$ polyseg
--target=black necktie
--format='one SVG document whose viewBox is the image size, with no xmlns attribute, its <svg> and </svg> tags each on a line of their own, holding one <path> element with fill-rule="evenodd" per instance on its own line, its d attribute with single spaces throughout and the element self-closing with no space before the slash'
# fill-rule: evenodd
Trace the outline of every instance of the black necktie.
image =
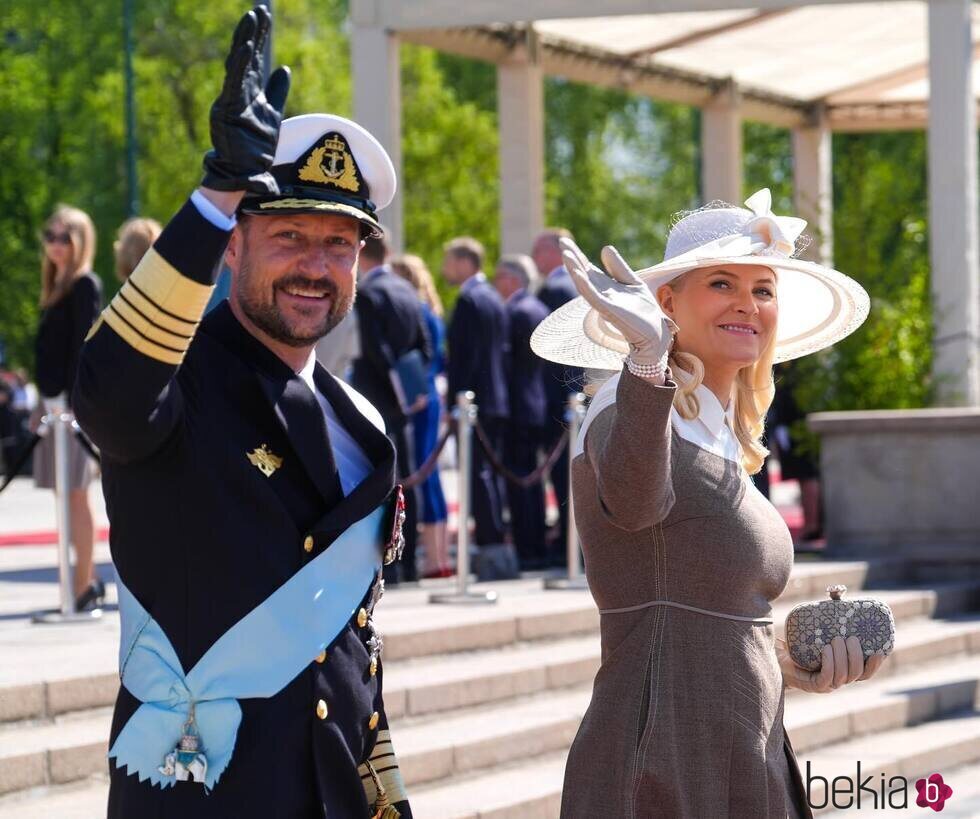
<svg viewBox="0 0 980 819">
<path fill-rule="evenodd" d="M 328 503 L 328 508 L 332 508 L 343 499 L 343 493 L 323 412 L 318 400 L 306 383 L 296 375 L 286 382 L 281 398 L 276 402 L 276 407 L 293 447 L 320 492 Z"/>
</svg>

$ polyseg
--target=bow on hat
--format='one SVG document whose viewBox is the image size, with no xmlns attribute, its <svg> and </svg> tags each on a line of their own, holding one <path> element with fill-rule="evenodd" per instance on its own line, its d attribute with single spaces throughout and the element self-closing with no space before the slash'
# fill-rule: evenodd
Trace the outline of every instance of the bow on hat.
<svg viewBox="0 0 980 819">
<path fill-rule="evenodd" d="M 730 233 L 725 230 L 725 218 L 739 211 L 735 209 L 721 209 L 696 212 L 703 222 L 699 226 L 701 231 L 713 229 L 724 234 L 715 239 L 700 243 L 686 251 L 666 259 L 673 268 L 682 263 L 699 264 L 713 259 L 749 256 L 772 256 L 791 257 L 795 250 L 795 242 L 806 226 L 806 221 L 796 217 L 777 216 L 771 212 L 771 194 L 768 188 L 759 190 L 744 202 L 754 216 L 740 225 L 728 221 Z M 659 265 L 638 274 L 657 271 Z"/>
<path fill-rule="evenodd" d="M 795 217 L 775 216 L 771 209 L 772 202 L 771 193 L 768 188 L 762 188 L 746 200 L 745 204 L 755 215 L 743 228 L 743 234 L 747 235 L 753 240 L 753 244 L 761 244 L 762 248 L 752 252 L 761 255 L 778 255 L 790 257 L 795 250 L 795 242 L 807 225 L 806 220 Z"/>
</svg>

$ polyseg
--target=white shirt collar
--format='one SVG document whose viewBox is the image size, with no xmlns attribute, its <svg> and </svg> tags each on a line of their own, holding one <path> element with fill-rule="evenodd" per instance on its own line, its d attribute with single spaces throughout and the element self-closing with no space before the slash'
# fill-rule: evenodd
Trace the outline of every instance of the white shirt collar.
<svg viewBox="0 0 980 819">
<path fill-rule="evenodd" d="M 475 282 L 486 282 L 488 277 L 481 271 L 479 271 L 462 283 L 460 288 L 460 292 L 466 292 L 467 289 L 473 286 Z"/>
<path fill-rule="evenodd" d="M 311 350 L 308 360 L 297 374 L 310 388 L 315 393 L 317 392 L 314 379 L 314 374 L 316 363 L 316 359 L 315 350 Z"/>
<path fill-rule="evenodd" d="M 734 431 L 734 401 L 729 399 L 727 407 L 723 408 L 717 396 L 707 387 L 702 384 L 696 388 L 695 393 L 699 402 L 700 411 L 698 420 L 702 422 L 711 434 L 716 438 L 720 437 L 727 419 L 729 431 Z"/>
</svg>

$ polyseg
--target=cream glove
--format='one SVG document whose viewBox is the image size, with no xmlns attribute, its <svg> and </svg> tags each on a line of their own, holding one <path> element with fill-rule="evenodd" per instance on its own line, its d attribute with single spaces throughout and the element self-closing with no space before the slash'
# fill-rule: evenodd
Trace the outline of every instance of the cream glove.
<svg viewBox="0 0 980 819">
<path fill-rule="evenodd" d="M 776 653 L 785 686 L 812 693 L 827 693 L 848 683 L 869 679 L 878 671 L 886 658 L 884 655 L 874 655 L 865 662 L 860 642 L 857 637 L 851 636 L 846 641 L 839 636 L 823 647 L 821 668 L 817 671 L 811 672 L 797 665 L 790 656 L 786 642 L 783 638 L 776 638 Z"/>
<path fill-rule="evenodd" d="M 630 347 L 629 359 L 640 368 L 650 368 L 665 364 L 673 335 L 678 329 L 676 323 L 665 315 L 656 299 L 646 284 L 640 280 L 613 246 L 605 246 L 602 251 L 602 259 L 608 273 L 604 273 L 592 264 L 572 240 L 563 237 L 561 241 L 563 262 L 579 292 L 600 315 L 619 330 Z"/>
</svg>

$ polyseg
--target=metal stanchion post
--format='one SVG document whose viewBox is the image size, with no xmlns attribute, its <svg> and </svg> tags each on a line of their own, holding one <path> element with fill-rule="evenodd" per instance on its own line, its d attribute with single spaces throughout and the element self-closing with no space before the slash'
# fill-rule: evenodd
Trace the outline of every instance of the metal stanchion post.
<svg viewBox="0 0 980 819">
<path fill-rule="evenodd" d="M 456 590 L 452 593 L 433 593 L 428 600 L 433 603 L 468 604 L 483 604 L 496 603 L 497 593 L 493 591 L 473 592 L 468 589 L 469 575 L 469 522 L 471 493 L 472 431 L 478 408 L 473 402 L 474 392 L 466 391 L 457 394 L 457 444 L 458 490 L 457 505 L 458 509 L 457 562 Z"/>
<path fill-rule="evenodd" d="M 567 554 L 567 577 L 546 579 L 544 585 L 546 589 L 563 590 L 580 590 L 589 588 L 583 573 L 579 540 L 574 517 L 574 507 L 569 496 L 568 509 L 568 526 L 566 546 Z M 585 412 L 585 394 L 575 393 L 570 396 L 568 405 L 569 413 L 568 460 L 569 477 L 568 478 L 569 494 L 571 494 L 571 476 L 573 453 Z"/>
<path fill-rule="evenodd" d="M 70 514 L 69 493 L 70 489 L 69 462 L 69 437 L 74 419 L 63 394 L 56 401 L 48 414 L 42 419 L 53 439 L 55 454 L 55 481 L 56 515 L 58 534 L 58 554 L 60 610 L 37 612 L 31 619 L 36 623 L 57 623 L 90 622 L 102 616 L 102 610 L 98 608 L 82 612 L 76 612 L 72 583 L 72 569 L 69 551 L 70 525 Z"/>
</svg>

